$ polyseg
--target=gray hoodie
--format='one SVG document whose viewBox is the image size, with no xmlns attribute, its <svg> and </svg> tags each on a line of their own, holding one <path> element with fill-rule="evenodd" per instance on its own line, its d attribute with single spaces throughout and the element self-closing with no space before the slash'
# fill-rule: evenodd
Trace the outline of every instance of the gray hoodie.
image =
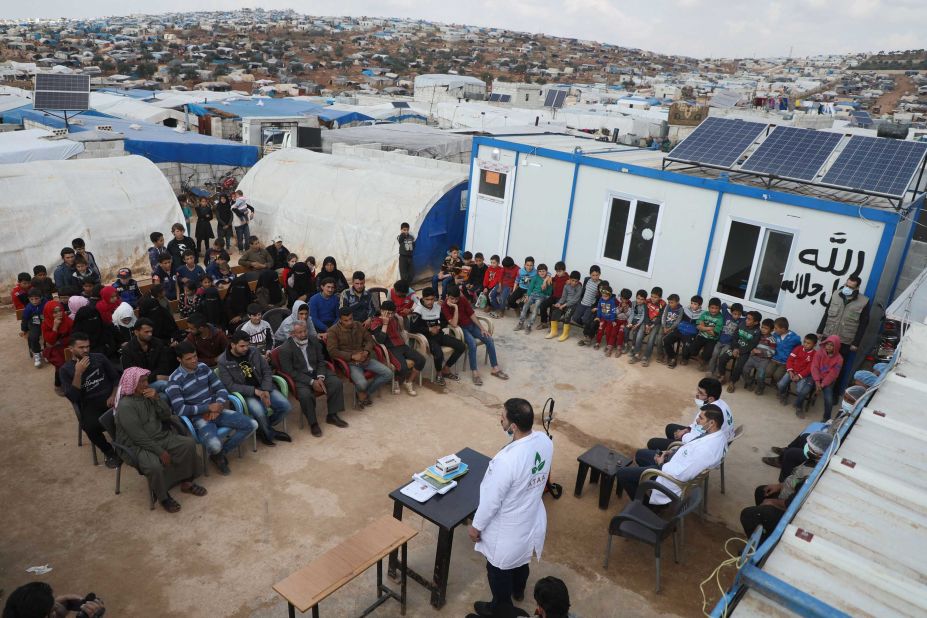
<svg viewBox="0 0 927 618">
<path fill-rule="evenodd" d="M 277 346 L 283 344 L 290 335 L 294 324 L 298 319 L 298 313 L 301 307 L 305 307 L 309 310 L 307 303 L 300 300 L 296 300 L 293 305 L 290 316 L 284 319 L 274 334 L 274 341 Z M 309 335 L 317 337 L 317 332 L 313 324 L 311 319 L 306 319 Z"/>
<path fill-rule="evenodd" d="M 561 296 L 557 303 L 558 304 L 563 304 L 566 308 L 570 308 L 576 306 L 582 298 L 583 292 L 583 286 L 580 284 L 573 286 L 565 284 L 562 290 Z"/>
</svg>

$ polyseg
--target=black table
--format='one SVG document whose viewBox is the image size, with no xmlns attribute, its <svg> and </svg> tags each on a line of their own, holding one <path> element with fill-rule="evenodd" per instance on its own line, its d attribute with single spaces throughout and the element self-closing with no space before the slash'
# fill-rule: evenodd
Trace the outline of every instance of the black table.
<svg viewBox="0 0 927 618">
<path fill-rule="evenodd" d="M 479 488 L 489 464 L 490 458 L 467 447 L 455 454 L 470 467 L 465 475 L 457 479 L 457 486 L 444 495 L 435 495 L 423 504 L 401 493 L 401 488 L 407 486 L 407 481 L 388 495 L 394 502 L 393 516 L 401 521 L 404 507 L 438 526 L 439 530 L 433 578 L 427 579 L 410 568 L 406 569 L 409 577 L 431 591 L 431 605 L 439 609 L 446 603 L 446 592 L 454 529 L 476 513 L 479 502 Z M 394 578 L 398 563 L 396 551 L 390 554 L 388 574 Z"/>
<path fill-rule="evenodd" d="M 595 445 L 577 458 L 579 464 L 574 494 L 577 497 L 581 496 L 586 477 L 588 471 L 590 478 L 590 483 L 598 483 L 600 475 L 602 478 L 599 489 L 599 509 L 607 509 L 609 504 L 612 490 L 616 476 L 617 468 L 625 467 L 633 463 L 631 459 L 616 451 L 611 450 L 603 445 Z M 609 457 L 611 453 L 611 462 Z"/>
</svg>

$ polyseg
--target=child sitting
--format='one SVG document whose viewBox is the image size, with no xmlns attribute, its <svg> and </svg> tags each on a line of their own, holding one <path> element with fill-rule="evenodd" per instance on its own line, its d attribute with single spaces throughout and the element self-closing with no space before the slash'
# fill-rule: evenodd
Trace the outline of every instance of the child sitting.
<svg viewBox="0 0 927 618">
<path fill-rule="evenodd" d="M 760 328 L 760 334 L 756 345 L 750 352 L 749 357 L 743 367 L 744 387 L 748 390 L 754 390 L 754 385 L 758 395 L 762 395 L 765 388 L 765 371 L 775 351 L 776 344 L 772 337 L 772 331 L 775 321 L 767 318 L 762 321 Z M 728 392 L 733 392 L 734 381 L 728 386 Z"/>
<path fill-rule="evenodd" d="M 603 282 L 600 280 L 601 270 L 597 265 L 590 266 L 589 275 L 583 282 L 581 300 L 573 314 L 572 323 L 583 326 L 583 330 L 585 338 L 579 342 L 579 345 L 588 345 L 591 341 L 591 336 L 588 330 L 594 318 L 593 311 L 598 300 L 599 290 Z"/>
<path fill-rule="evenodd" d="M 43 265 L 36 265 L 33 269 L 33 275 L 31 283 L 33 288 L 39 289 L 43 298 L 47 299 L 51 299 L 55 291 L 54 281 L 47 276 L 47 268 Z"/>
<path fill-rule="evenodd" d="M 81 288 L 84 282 L 88 281 L 96 284 L 100 284 L 100 278 L 95 271 L 91 269 L 88 262 L 85 257 L 78 255 L 74 259 L 75 270 L 71 276 L 70 286 Z"/>
<path fill-rule="evenodd" d="M 137 282 L 132 278 L 130 269 L 126 268 L 121 268 L 117 273 L 117 280 L 112 285 L 118 292 L 122 301 L 130 305 L 133 309 L 137 307 L 141 294 Z"/>
<path fill-rule="evenodd" d="M 567 283 L 563 287 L 561 295 L 552 306 L 550 314 L 551 324 L 551 329 L 546 338 L 550 339 L 557 336 L 559 323 L 563 321 L 563 333 L 557 341 L 564 341 L 569 337 L 572 316 L 581 299 L 582 293 L 581 276 L 580 272 L 575 270 L 570 273 Z"/>
<path fill-rule="evenodd" d="M 517 284 L 509 298 L 508 304 L 509 308 L 515 309 L 519 303 L 524 302 L 530 282 L 535 274 L 535 269 L 534 267 L 535 261 L 533 257 L 529 256 L 524 259 L 524 264 L 518 273 L 517 280 Z"/>
<path fill-rule="evenodd" d="M 789 329 L 789 322 L 787 318 L 783 317 L 777 317 L 775 321 L 773 332 L 773 338 L 776 344 L 776 349 L 775 353 L 771 359 L 770 364 L 767 370 L 767 375 L 770 385 L 776 385 L 781 379 L 786 371 L 786 364 L 792 349 L 801 344 L 802 340 L 797 334 Z"/>
<path fill-rule="evenodd" d="M 42 346 L 41 342 L 43 314 L 47 300 L 43 298 L 40 291 L 36 288 L 32 288 L 27 294 L 28 303 L 24 308 L 21 323 L 21 337 L 27 338 L 30 352 L 33 354 L 34 366 L 39 369 L 42 365 Z"/>
<path fill-rule="evenodd" d="M 178 295 L 177 282 L 172 270 L 173 259 L 170 254 L 159 256 L 159 264 L 152 276 L 152 280 L 153 284 L 160 284 L 164 292 L 166 298 L 170 301 L 176 300 Z"/>
<path fill-rule="evenodd" d="M 667 304 L 659 321 L 657 329 L 660 342 L 660 349 L 662 353 L 657 360 L 660 364 L 668 364 L 669 368 L 674 368 L 676 364 L 676 350 L 672 349 L 672 353 L 664 347 L 665 343 L 672 338 L 678 339 L 678 335 L 677 330 L 685 314 L 684 308 L 682 307 L 678 294 L 673 293 L 668 296 L 667 300 Z M 649 349 L 645 358 L 646 363 L 652 350 Z"/>
<path fill-rule="evenodd" d="M 540 264 L 536 272 L 531 279 L 528 286 L 526 300 L 522 308 L 519 321 L 515 328 L 516 331 L 525 329 L 525 334 L 529 334 L 533 329 L 540 305 L 545 300 L 551 296 L 553 289 L 551 278 L 548 275 L 548 270 L 546 264 Z"/>
<path fill-rule="evenodd" d="M 731 357 L 730 352 L 735 346 L 738 332 L 743 324 L 743 306 L 739 303 L 733 303 L 729 308 L 725 302 L 721 308 L 724 322 L 718 342 L 715 346 L 708 364 L 709 377 L 721 378 L 726 372 L 726 366 Z M 719 366 L 719 361 L 723 356 L 724 360 Z"/>
<path fill-rule="evenodd" d="M 509 305 L 509 300 L 511 296 L 518 284 L 518 276 L 520 269 L 511 257 L 507 256 L 502 261 L 502 281 L 500 290 L 493 305 L 495 311 L 490 314 L 491 317 L 496 318 L 504 317 L 505 312 Z"/>
<path fill-rule="evenodd" d="M 195 287 L 198 287 L 202 278 L 206 275 L 205 269 L 196 263 L 196 255 L 193 250 L 186 250 L 183 255 L 184 263 L 177 269 L 176 274 L 177 278 L 181 284 L 185 285 L 189 281 L 194 283 Z"/>
<path fill-rule="evenodd" d="M 825 341 L 823 345 L 818 348 L 812 362 L 812 377 L 815 385 L 822 394 L 824 402 L 824 421 L 830 420 L 832 408 L 834 403 L 834 388 L 841 371 L 844 361 L 839 352 L 841 343 L 838 335 L 831 335 Z M 796 401 L 796 408 L 800 409 L 799 401 Z"/>
<path fill-rule="evenodd" d="M 211 277 L 216 286 L 221 290 L 228 286 L 236 276 L 229 263 L 229 256 L 227 252 L 223 250 L 214 259 L 205 270 L 207 275 Z"/>
<path fill-rule="evenodd" d="M 417 300 L 413 290 L 411 290 L 409 282 L 401 279 L 396 281 L 390 291 L 390 299 L 396 307 L 396 314 L 401 317 L 405 318 L 411 314 Z"/>
<path fill-rule="evenodd" d="M 555 265 L 555 270 L 554 274 L 551 278 L 552 294 L 540 304 L 539 311 L 540 320 L 539 329 L 544 330 L 548 328 L 550 319 L 549 317 L 550 309 L 561 297 L 563 289 L 569 278 L 564 261 L 558 261 Z"/>
<path fill-rule="evenodd" d="M 204 266 L 209 267 L 221 254 L 226 253 L 224 246 L 225 246 L 224 240 L 221 238 L 216 238 L 213 243 L 211 248 L 204 252 Z"/>
<path fill-rule="evenodd" d="M 470 265 L 468 287 L 473 295 L 477 298 L 483 291 L 484 286 L 483 283 L 488 267 L 485 263 L 484 256 L 481 252 L 474 253 L 473 261 Z"/>
<path fill-rule="evenodd" d="M 617 298 L 615 299 L 617 304 L 615 321 L 616 325 L 616 331 L 617 357 L 623 353 L 626 325 L 630 317 L 633 310 L 633 306 L 631 301 L 632 293 L 630 289 L 623 288 Z"/>
<path fill-rule="evenodd" d="M 154 232 L 150 234 L 152 246 L 148 248 L 148 255 L 152 276 L 153 276 L 160 262 L 161 255 L 169 254 L 165 246 L 164 234 L 158 232 Z"/>
<path fill-rule="evenodd" d="M 454 272 L 463 265 L 463 261 L 460 257 L 460 253 L 459 249 L 456 245 L 452 245 L 449 249 L 447 255 L 444 259 L 439 269 L 439 272 L 434 275 L 432 279 L 432 287 L 438 290 L 440 282 L 441 298 L 445 298 L 448 285 L 453 281 Z"/>
<path fill-rule="evenodd" d="M 812 364 L 818 339 L 816 334 L 811 333 L 806 335 L 801 345 L 793 348 L 786 362 L 786 374 L 781 377 L 777 384 L 778 395 L 780 402 L 783 406 L 788 405 L 788 396 L 790 388 L 794 384 L 797 397 L 796 402 L 796 414 L 802 414 L 802 405 L 806 397 L 814 389 L 814 383 L 811 373 Z"/>
<path fill-rule="evenodd" d="M 635 296 L 635 303 L 631 308 L 628 319 L 628 323 L 624 328 L 624 337 L 622 342 L 618 343 L 619 348 L 616 356 L 620 357 L 623 351 L 631 352 L 633 349 L 633 344 L 642 330 L 646 315 L 646 308 L 647 294 L 646 290 L 640 289 Z"/>
<path fill-rule="evenodd" d="M 500 259 L 498 255 L 492 255 L 490 259 L 490 264 L 487 268 L 483 276 L 482 287 L 488 296 L 488 302 L 485 308 L 486 312 L 492 314 L 493 309 L 500 309 L 499 305 L 503 305 L 507 302 L 508 294 L 505 294 L 504 302 L 499 299 L 502 292 L 502 287 L 503 269 L 500 263 Z"/>
<path fill-rule="evenodd" d="M 720 383 L 725 384 L 726 380 L 724 369 L 729 361 L 733 360 L 733 367 L 731 371 L 731 384 L 728 388 L 728 392 L 734 392 L 734 384 L 739 380 L 744 368 L 760 338 L 760 324 L 762 317 L 760 313 L 755 311 L 749 311 L 746 316 L 743 324 L 738 330 L 736 334 L 733 347 L 720 356 L 718 362 Z"/>
<path fill-rule="evenodd" d="M 600 289 L 600 298 L 595 309 L 594 321 L 598 323 L 596 338 L 594 349 L 599 349 L 603 335 L 606 341 L 605 357 L 610 357 L 615 346 L 619 331 L 616 323 L 617 307 L 617 302 L 612 296 L 612 291 L 609 286 L 603 285 Z"/>
<path fill-rule="evenodd" d="M 179 299 L 179 312 L 182 318 L 186 318 L 195 313 L 197 313 L 200 307 L 202 294 L 197 283 L 191 279 L 188 278 L 181 289 L 181 295 Z"/>
<path fill-rule="evenodd" d="M 647 347 L 645 352 L 642 366 L 648 366 L 650 356 L 657 339 L 660 335 L 659 322 L 667 303 L 662 298 L 663 289 L 657 286 L 652 288 L 650 296 L 646 299 L 644 320 L 633 342 L 632 355 L 628 362 L 632 364 L 641 360 L 641 352 L 644 342 L 647 341 Z"/>
<path fill-rule="evenodd" d="M 721 301 L 717 298 L 710 298 L 708 310 L 701 313 L 696 322 L 698 333 L 689 346 L 683 353 L 683 365 L 687 364 L 690 357 L 698 354 L 700 361 L 699 371 L 704 371 L 720 335 L 723 325 L 723 319 L 721 315 Z"/>
</svg>

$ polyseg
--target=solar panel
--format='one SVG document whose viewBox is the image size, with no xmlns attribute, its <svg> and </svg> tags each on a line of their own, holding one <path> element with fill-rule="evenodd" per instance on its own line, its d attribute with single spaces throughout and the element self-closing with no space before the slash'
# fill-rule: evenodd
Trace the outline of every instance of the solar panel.
<svg viewBox="0 0 927 618">
<path fill-rule="evenodd" d="M 493 93 L 489 95 L 489 97 L 488 101 L 492 102 L 495 101 L 499 101 L 500 95 L 495 93 Z"/>
<path fill-rule="evenodd" d="M 409 108 L 409 106 L 408 102 L 402 101 L 396 101 L 392 102 L 392 108 L 397 108 L 404 109 Z"/>
<path fill-rule="evenodd" d="M 34 109 L 51 110 L 89 110 L 90 77 L 86 75 L 52 74 L 36 74 L 35 78 L 34 99 Z"/>
<path fill-rule="evenodd" d="M 871 126 L 875 123 L 872 118 L 868 112 L 860 111 L 852 111 L 851 115 L 856 124 L 861 127 L 867 127 Z"/>
<path fill-rule="evenodd" d="M 910 184 L 927 151 L 927 144 L 918 142 L 859 136 L 853 136 L 822 179 L 822 183 L 840 187 L 874 192 L 897 197 L 902 197 Z"/>
<path fill-rule="evenodd" d="M 686 138 L 681 142 L 668 154 L 667 159 L 676 161 L 689 162 L 726 167 L 733 165 L 766 128 L 767 124 L 739 120 L 710 117 L 704 121 Z"/>
<path fill-rule="evenodd" d="M 567 95 L 567 91 L 559 90 L 561 91 L 556 91 L 556 96 L 553 103 L 552 107 L 559 108 L 563 107 L 564 102 Z"/>
<path fill-rule="evenodd" d="M 510 102 L 511 100 L 511 95 L 507 94 L 500 94 L 499 97 L 499 101 L 502 102 Z"/>
<path fill-rule="evenodd" d="M 842 139 L 842 134 L 781 126 L 774 129 L 767 139 L 757 148 L 740 168 L 744 170 L 770 174 L 783 178 L 812 181 Z"/>
<path fill-rule="evenodd" d="M 545 101 L 544 103 L 544 107 L 552 107 L 556 97 L 557 91 L 553 90 L 549 90 L 546 95 Z"/>
</svg>

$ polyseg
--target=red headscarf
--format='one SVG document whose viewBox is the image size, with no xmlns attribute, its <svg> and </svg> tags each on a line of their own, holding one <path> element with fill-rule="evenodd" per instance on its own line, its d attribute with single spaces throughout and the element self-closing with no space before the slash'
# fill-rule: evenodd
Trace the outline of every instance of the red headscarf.
<svg viewBox="0 0 927 618">
<path fill-rule="evenodd" d="M 113 313 L 121 303 L 121 299 L 117 290 L 111 286 L 102 287 L 101 295 L 101 299 L 97 302 L 96 307 L 104 323 L 113 324 Z"/>
<path fill-rule="evenodd" d="M 41 328 L 43 338 L 46 344 L 43 354 L 50 363 L 57 368 L 64 364 L 64 347 L 68 344 L 73 325 L 73 321 L 69 315 L 66 307 L 58 301 L 50 301 L 45 304 L 43 312 L 43 320 Z M 58 327 L 54 329 L 54 308 L 61 308 L 61 319 Z"/>
</svg>

